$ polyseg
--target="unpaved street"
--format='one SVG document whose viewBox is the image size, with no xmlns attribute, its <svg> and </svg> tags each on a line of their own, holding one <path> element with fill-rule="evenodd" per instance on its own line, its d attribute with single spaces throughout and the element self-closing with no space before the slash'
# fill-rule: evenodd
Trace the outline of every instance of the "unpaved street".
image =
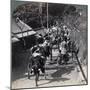
<svg viewBox="0 0 90 90">
<path fill-rule="evenodd" d="M 53 60 L 53 64 L 52 62 L 51 64 L 49 58 L 46 63 L 46 81 L 43 75 L 41 74 L 39 78 L 38 85 L 38 87 L 45 87 L 56 86 L 71 85 L 75 85 L 86 84 L 86 83 L 79 68 L 77 63 L 76 60 L 72 61 L 72 60 L 69 61 L 67 65 L 61 65 L 57 66 L 56 61 Z M 33 88 L 37 87 L 35 85 L 35 75 L 34 77 L 32 73 L 30 80 L 29 78 L 28 80 L 27 74 L 27 70 L 26 72 L 23 67 L 19 70 L 19 68 L 16 72 L 16 70 L 11 74 L 13 74 L 12 76 L 14 77 L 11 77 L 16 79 L 13 79 L 12 84 L 12 89 L 21 88 Z M 85 74 L 87 74 L 86 71 L 87 73 L 86 69 L 87 70 L 85 66 L 83 66 L 83 67 Z M 55 58 L 55 53 L 56 53 L 58 52 L 54 51 L 53 52 Z M 21 70 L 22 68 L 23 70 L 23 71 Z"/>
</svg>

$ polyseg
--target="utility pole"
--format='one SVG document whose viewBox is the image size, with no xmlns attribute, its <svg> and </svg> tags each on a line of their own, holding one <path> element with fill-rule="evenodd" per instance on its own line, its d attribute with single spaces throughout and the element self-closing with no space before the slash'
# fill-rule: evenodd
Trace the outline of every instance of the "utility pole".
<svg viewBox="0 0 90 90">
<path fill-rule="evenodd" d="M 47 4 L 47 30 L 48 28 L 48 2 Z"/>
<path fill-rule="evenodd" d="M 40 3 L 39 5 L 39 9 L 40 17 L 40 21 L 43 28 L 43 26 L 42 15 L 42 3 Z"/>
</svg>

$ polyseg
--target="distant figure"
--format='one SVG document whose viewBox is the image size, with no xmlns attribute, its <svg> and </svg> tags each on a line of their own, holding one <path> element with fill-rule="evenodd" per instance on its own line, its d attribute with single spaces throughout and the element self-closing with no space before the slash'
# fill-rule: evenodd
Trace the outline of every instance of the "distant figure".
<svg viewBox="0 0 90 90">
<path fill-rule="evenodd" d="M 70 35 L 70 28 L 69 30 L 67 26 L 63 26 L 65 27 L 63 28 L 65 33 L 64 32 L 64 37 L 65 35 L 68 39 Z"/>
<path fill-rule="evenodd" d="M 60 58 L 61 56 L 60 61 L 59 63 L 62 64 L 64 62 L 66 65 L 68 60 L 67 47 L 67 38 L 66 38 L 61 42 L 60 47 Z"/>
</svg>

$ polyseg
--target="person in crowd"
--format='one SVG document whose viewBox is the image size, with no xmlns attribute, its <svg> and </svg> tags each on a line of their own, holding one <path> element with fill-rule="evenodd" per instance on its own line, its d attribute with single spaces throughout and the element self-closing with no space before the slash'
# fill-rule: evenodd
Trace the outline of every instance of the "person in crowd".
<svg viewBox="0 0 90 90">
<path fill-rule="evenodd" d="M 61 56 L 60 60 L 60 64 L 65 63 L 66 65 L 68 60 L 67 47 L 67 39 L 66 36 L 62 42 L 61 41 L 60 48 L 60 58 Z"/>
</svg>

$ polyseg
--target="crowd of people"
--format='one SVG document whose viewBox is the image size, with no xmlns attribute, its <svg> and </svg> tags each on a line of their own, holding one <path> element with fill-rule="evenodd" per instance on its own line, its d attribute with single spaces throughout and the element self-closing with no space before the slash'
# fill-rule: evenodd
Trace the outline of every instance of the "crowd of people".
<svg viewBox="0 0 90 90">
<path fill-rule="evenodd" d="M 50 59 L 52 59 L 52 52 L 54 44 L 56 47 L 57 45 L 58 52 L 59 50 L 59 55 L 56 55 L 60 58 L 57 60 L 57 62 L 59 65 L 62 64 L 67 64 L 69 60 L 69 58 L 74 51 L 77 50 L 77 49 L 74 42 L 72 40 L 71 42 L 70 35 L 71 30 L 67 28 L 69 27 L 65 26 L 64 24 L 62 28 L 61 28 L 56 25 L 57 26 L 52 26 L 45 34 L 44 36 L 40 34 L 39 37 L 39 39 L 37 39 L 37 44 L 35 46 L 31 47 L 30 52 L 31 50 L 31 56 L 30 56 L 33 63 L 32 62 L 32 66 L 35 65 L 36 61 L 37 62 L 38 68 L 41 69 L 41 70 L 44 74 L 45 70 L 45 64 L 47 59 L 48 61 L 48 57 Z M 42 43 L 38 43 L 38 41 L 40 38 L 44 38 L 43 39 Z"/>
</svg>

